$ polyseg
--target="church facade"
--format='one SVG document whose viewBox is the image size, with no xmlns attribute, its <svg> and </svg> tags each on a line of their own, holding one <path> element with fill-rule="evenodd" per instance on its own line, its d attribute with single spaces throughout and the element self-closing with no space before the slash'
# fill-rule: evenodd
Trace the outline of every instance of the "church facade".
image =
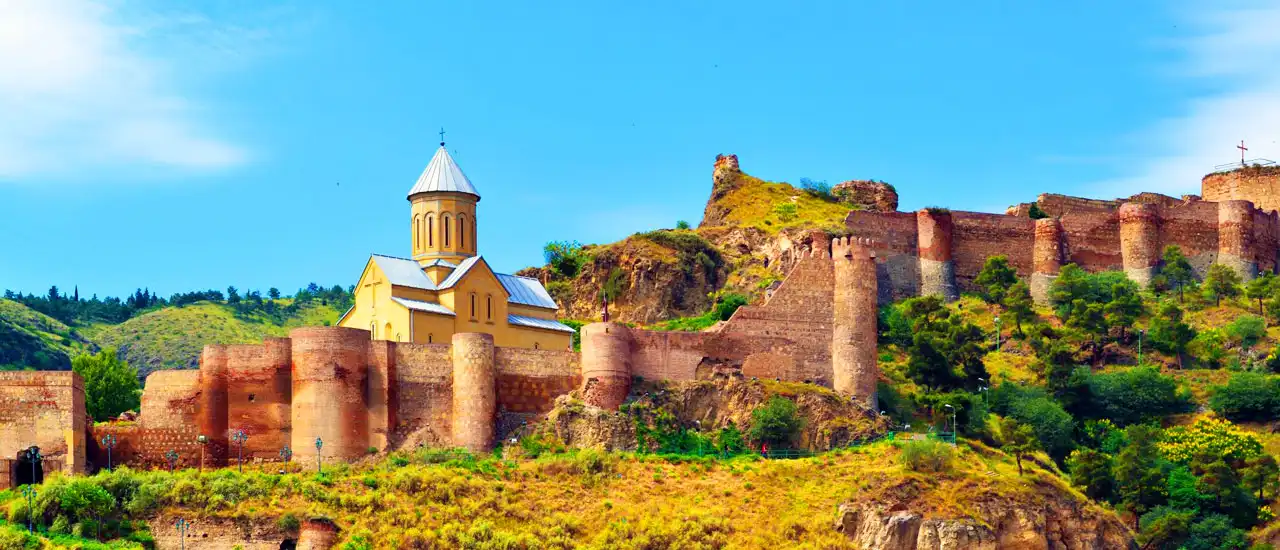
<svg viewBox="0 0 1280 550">
<path fill-rule="evenodd" d="M 573 329 L 556 320 L 558 306 L 539 280 L 494 272 L 478 252 L 477 219 L 478 192 L 442 144 L 409 192 L 411 224 L 411 254 L 408 258 L 375 254 L 370 257 L 355 287 L 354 304 L 338 321 L 338 326 L 368 330 L 373 339 L 422 344 L 447 343 L 456 333 L 484 333 L 492 336 L 497 346 L 542 349 L 569 349 Z"/>
</svg>

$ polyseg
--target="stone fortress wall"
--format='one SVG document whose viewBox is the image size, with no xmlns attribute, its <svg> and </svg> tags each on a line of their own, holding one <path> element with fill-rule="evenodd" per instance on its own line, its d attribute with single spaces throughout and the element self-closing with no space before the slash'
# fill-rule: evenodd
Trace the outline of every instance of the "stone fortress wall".
<svg viewBox="0 0 1280 550">
<path fill-rule="evenodd" d="M 427 445 L 463 447 L 475 451 L 490 450 L 498 439 L 551 410 L 557 397 L 581 388 L 584 402 L 614 410 L 628 397 L 634 378 L 680 381 L 733 375 L 819 383 L 860 399 L 872 410 L 878 371 L 876 367 L 876 259 L 869 241 L 812 233 L 812 245 L 769 299 L 760 305 L 744 306 L 714 331 L 693 333 L 650 331 L 610 322 L 582 326 L 582 352 L 496 347 L 489 335 L 458 333 L 449 344 L 415 344 L 373 340 L 366 330 L 334 327 L 295 328 L 287 338 L 270 338 L 260 345 L 206 345 L 197 371 L 156 371 L 147 378 L 138 421 L 84 425 L 82 385 L 78 396 L 79 446 L 94 466 L 106 466 L 107 450 L 100 442 L 109 433 L 117 439 L 110 460 L 139 467 L 167 467 L 166 453 L 176 451 L 178 467 L 233 465 L 242 456 L 247 461 L 277 461 L 286 445 L 300 465 L 313 468 L 317 459 L 316 439 L 321 438 L 320 460 L 353 460 L 374 452 Z M 42 387 L 44 373 L 12 373 L 25 384 Z M 14 445 L 37 437 L 27 434 L 0 434 L 0 444 Z M 75 400 L 62 395 L 50 400 L 55 409 Z M 69 471 L 84 471 L 86 459 L 80 458 Z M 247 436 L 240 446 L 233 435 L 242 431 Z"/>
<path fill-rule="evenodd" d="M 0 372 L 0 489 L 5 489 L 20 483 L 27 483 L 31 478 L 42 479 L 44 472 L 62 471 L 68 473 L 84 471 L 86 460 L 85 432 L 86 422 L 83 381 L 77 374 L 70 372 Z M 26 451 L 33 445 L 38 447 L 43 460 L 34 465 L 39 472 L 32 470 L 33 465 L 26 457 Z"/>
<path fill-rule="evenodd" d="M 1165 246 L 1178 245 L 1202 278 L 1212 263 L 1226 264 L 1248 281 L 1262 271 L 1276 272 L 1280 234 L 1280 174 L 1250 168 L 1206 176 L 1202 183 L 1207 197 L 1222 197 L 1217 203 L 1192 195 L 1176 198 L 1147 192 L 1111 202 L 1050 194 L 1040 195 L 1034 204 L 1050 217 L 1037 220 L 1029 218 L 1031 203 L 1014 206 L 1005 214 L 924 209 L 917 212 L 888 212 L 850 211 L 845 223 L 851 235 L 870 240 L 877 259 L 880 303 L 919 295 L 936 294 L 955 299 L 959 290 L 974 290 L 973 281 L 989 256 L 1004 254 L 1020 276 L 1027 278 L 1037 300 L 1044 301 L 1051 282 L 1063 265 L 1073 262 L 1087 271 L 1123 270 L 1134 281 L 1146 286 L 1157 271 Z"/>
</svg>

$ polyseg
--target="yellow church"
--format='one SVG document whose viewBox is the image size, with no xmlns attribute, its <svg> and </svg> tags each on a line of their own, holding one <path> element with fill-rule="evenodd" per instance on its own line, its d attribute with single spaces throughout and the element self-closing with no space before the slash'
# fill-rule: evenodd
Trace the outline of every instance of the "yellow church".
<svg viewBox="0 0 1280 550">
<path fill-rule="evenodd" d="M 374 339 L 421 343 L 450 343 L 453 333 L 476 332 L 492 334 L 497 346 L 568 350 L 574 330 L 556 320 L 557 304 L 537 279 L 494 272 L 478 252 L 476 208 L 481 196 L 447 151 L 444 141 L 407 195 L 411 205 L 412 255 L 408 258 L 372 254 L 355 288 L 354 306 L 341 317 L 337 326 L 368 329 Z"/>
</svg>

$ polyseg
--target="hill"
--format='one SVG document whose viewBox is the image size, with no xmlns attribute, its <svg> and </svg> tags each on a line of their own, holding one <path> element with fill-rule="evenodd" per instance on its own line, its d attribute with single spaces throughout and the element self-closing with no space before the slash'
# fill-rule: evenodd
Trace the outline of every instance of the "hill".
<svg viewBox="0 0 1280 550">
<path fill-rule="evenodd" d="M 170 306 L 137 316 L 119 324 L 92 324 L 81 331 L 99 347 L 116 347 L 123 358 L 143 376 L 155 370 L 197 368 L 199 356 L 204 345 L 210 343 L 229 344 L 260 343 L 264 337 L 285 337 L 290 329 L 302 326 L 316 326 L 335 323 L 342 312 L 329 305 L 317 302 L 309 302 L 300 306 L 296 312 L 287 316 L 273 316 L 256 309 L 244 315 L 230 305 L 205 301 L 181 306 Z M 288 299 L 277 301 L 282 308 L 292 302 Z"/>
<path fill-rule="evenodd" d="M 71 358 L 79 354 L 97 352 L 97 344 L 87 339 L 76 330 L 57 320 L 13 300 L 0 299 L 0 370 L 10 369 L 31 368 L 42 370 L 69 370 Z"/>
</svg>

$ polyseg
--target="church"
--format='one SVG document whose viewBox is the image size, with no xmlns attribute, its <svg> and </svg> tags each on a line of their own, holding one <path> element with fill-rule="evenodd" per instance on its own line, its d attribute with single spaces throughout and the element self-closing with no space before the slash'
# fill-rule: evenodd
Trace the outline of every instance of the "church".
<svg viewBox="0 0 1280 550">
<path fill-rule="evenodd" d="M 409 192 L 412 254 L 409 258 L 372 254 L 354 289 L 354 306 L 340 317 L 337 326 L 369 330 L 373 339 L 417 343 L 448 343 L 454 333 L 484 333 L 492 335 L 496 346 L 541 349 L 569 349 L 574 330 L 556 319 L 558 306 L 539 280 L 494 272 L 478 252 L 477 225 L 477 206 L 481 196 L 447 151 L 444 141 Z"/>
</svg>

